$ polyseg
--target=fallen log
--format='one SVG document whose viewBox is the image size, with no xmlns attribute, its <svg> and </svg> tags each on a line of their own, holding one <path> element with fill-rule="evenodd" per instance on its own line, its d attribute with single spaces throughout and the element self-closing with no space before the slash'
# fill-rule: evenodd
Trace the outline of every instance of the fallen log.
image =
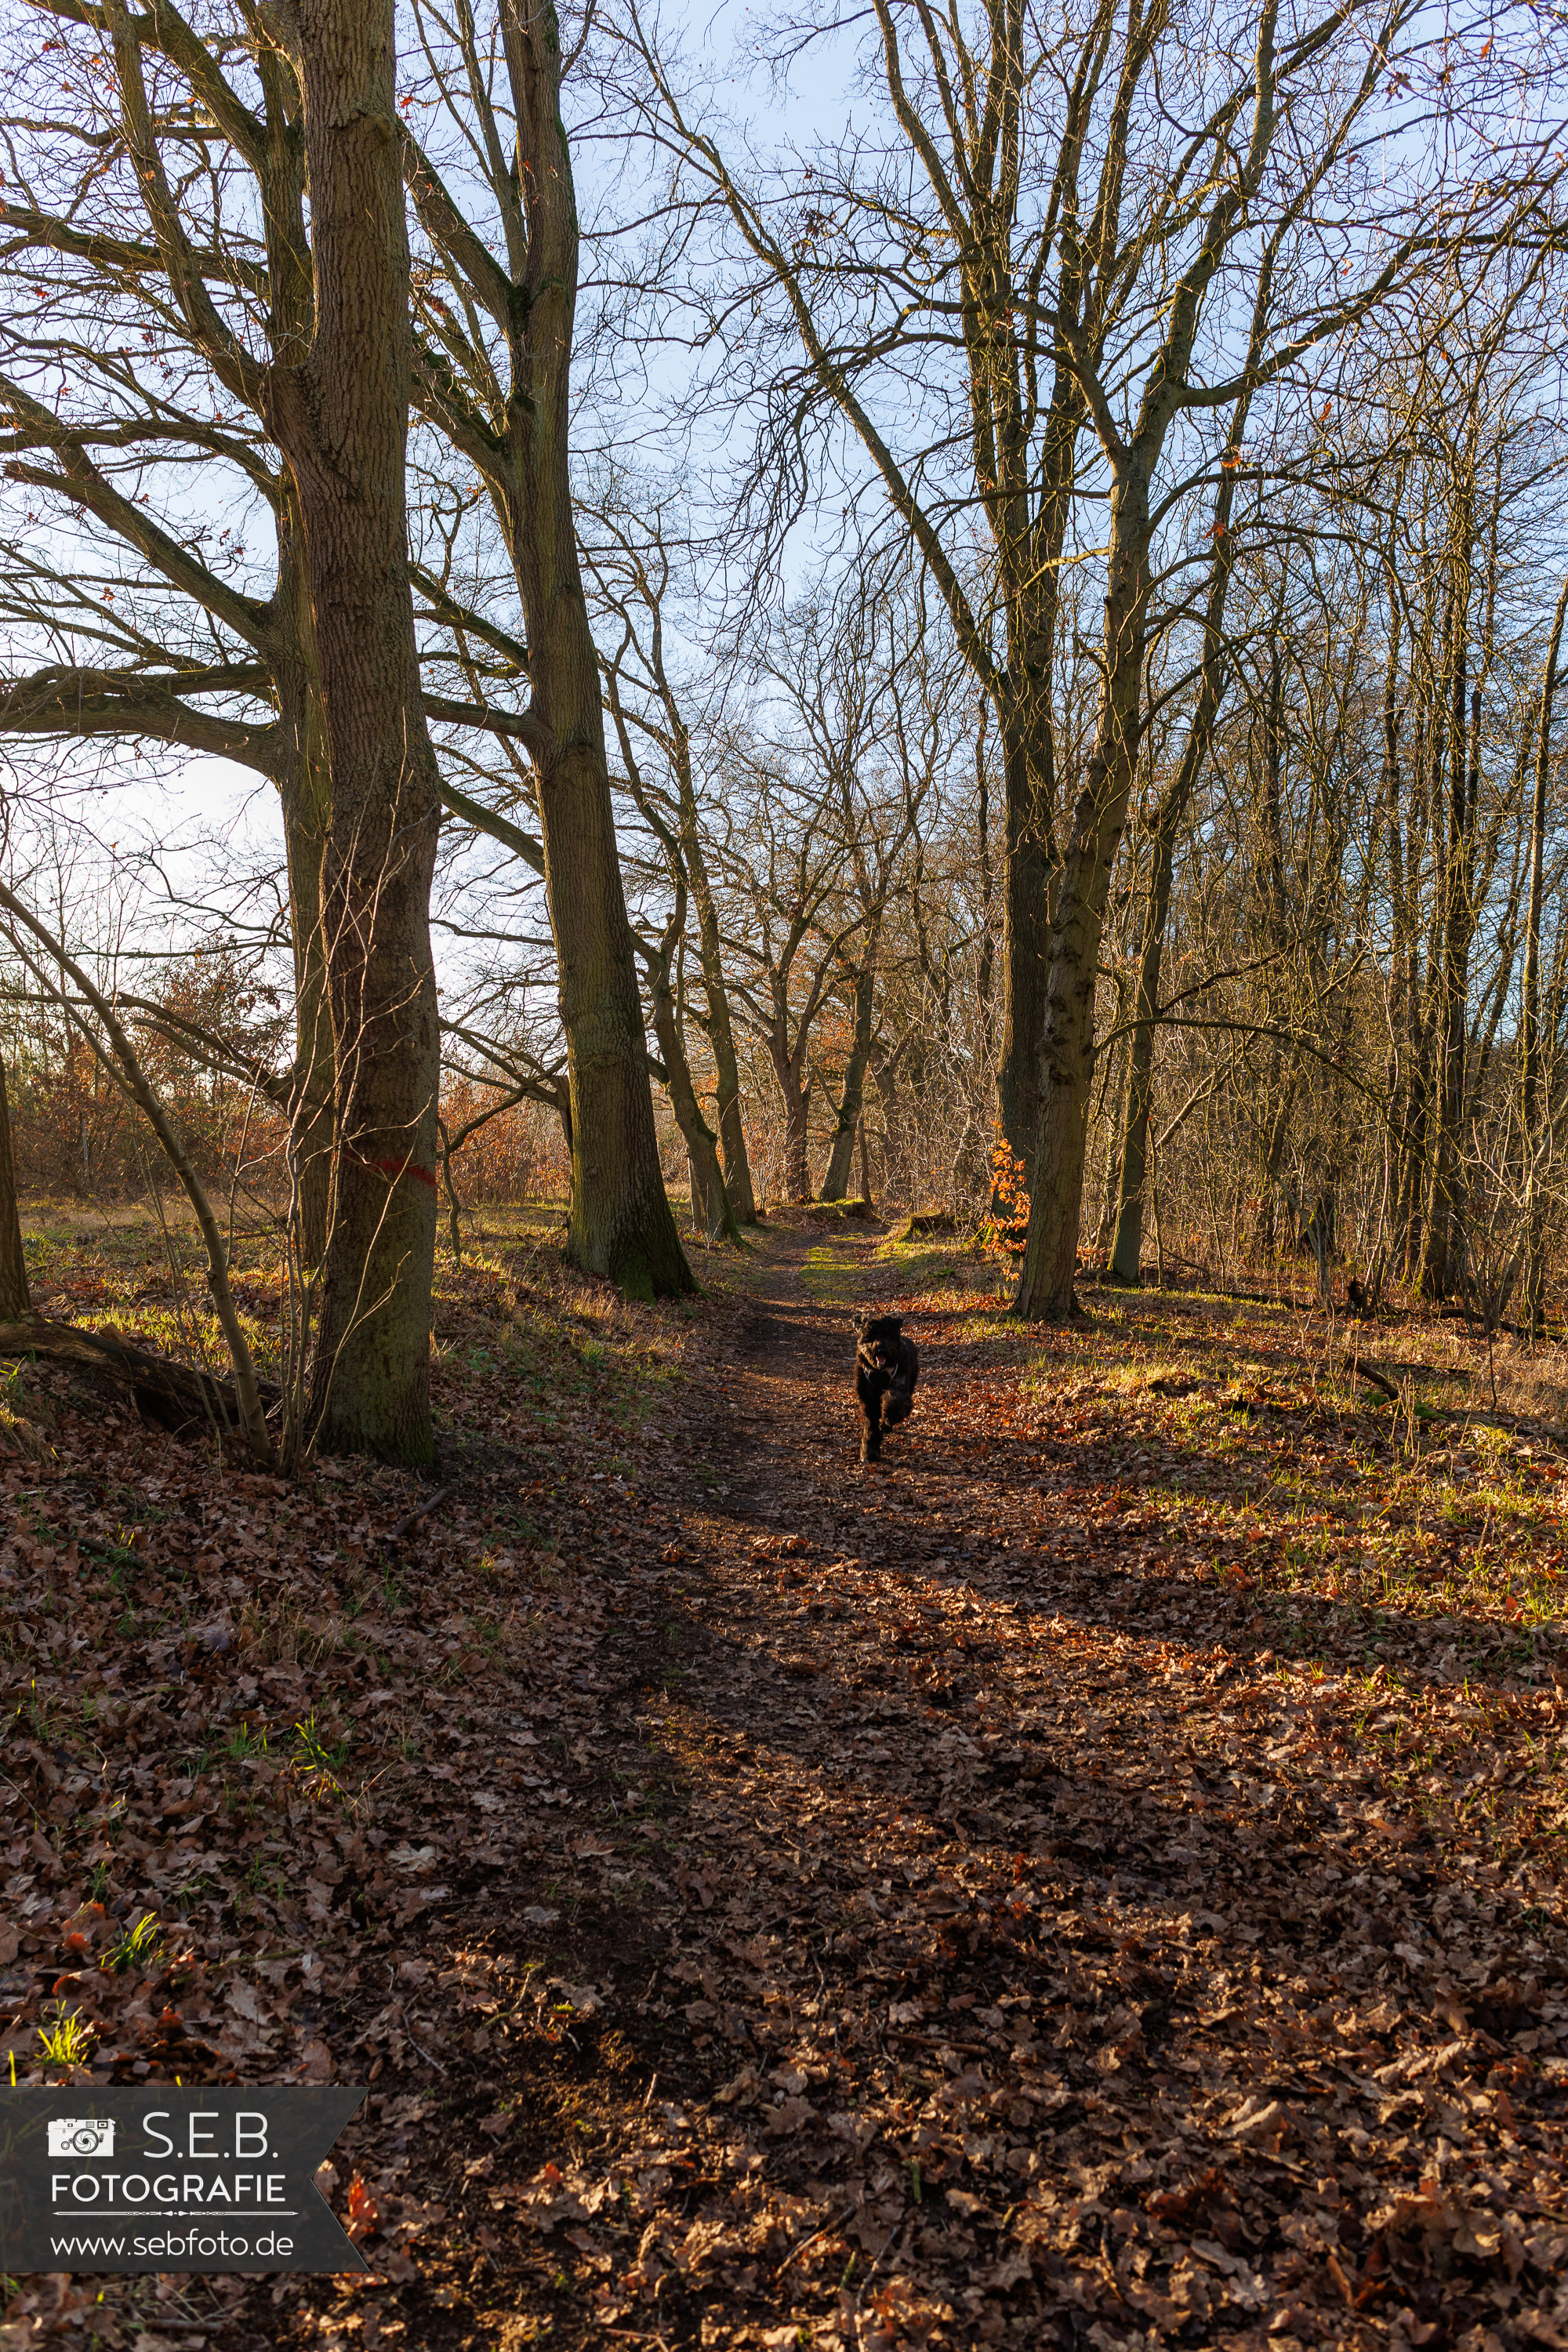
<svg viewBox="0 0 1568 2352">
<path fill-rule="evenodd" d="M 121 1391 L 129 1394 L 140 1413 L 175 1433 L 198 1427 L 238 1433 L 242 1428 L 238 1400 L 233 1382 L 133 1345 L 111 1331 L 92 1331 L 41 1317 L 0 1323 L 0 1356 L 65 1365 L 109 1379 Z M 277 1404 L 280 1393 L 273 1384 L 258 1383 L 264 1409 Z"/>
<path fill-rule="evenodd" d="M 1388 1375 L 1353 1353 L 1349 1353 L 1344 1359 L 1345 1366 L 1357 1377 L 1378 1389 L 1392 1402 L 1397 1403 L 1401 1402 L 1401 1392 L 1398 1386 Z"/>
</svg>

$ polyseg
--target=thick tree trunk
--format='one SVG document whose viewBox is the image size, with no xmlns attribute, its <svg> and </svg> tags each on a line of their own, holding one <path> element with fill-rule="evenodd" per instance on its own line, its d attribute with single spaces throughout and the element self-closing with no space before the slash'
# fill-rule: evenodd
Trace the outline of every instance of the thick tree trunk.
<svg viewBox="0 0 1568 2352">
<path fill-rule="evenodd" d="M 560 635 L 545 652 L 553 630 L 531 627 L 536 703 L 548 701 L 557 740 L 571 746 L 540 775 L 540 800 L 552 928 L 557 949 L 561 1013 L 567 1043 L 573 1138 L 570 1254 L 577 1265 L 615 1280 L 628 1296 L 647 1298 L 687 1292 L 694 1286 L 664 1189 L 648 1085 L 646 1042 L 616 848 L 602 733 L 596 667 L 584 609 L 552 600 Z M 574 681 L 575 727 L 566 724 L 567 682 Z"/>
<path fill-rule="evenodd" d="M 811 1199 L 808 1150 L 810 1082 L 803 1082 L 800 1059 L 782 1048 L 775 1038 L 770 1038 L 769 1046 L 784 1112 L 784 1197 L 793 1202 L 805 1202 Z"/>
<path fill-rule="evenodd" d="M 571 371 L 579 243 L 570 154 L 560 112 L 560 30 L 549 0 L 501 0 L 501 27 L 515 121 L 527 248 L 510 310 L 513 383 L 507 408 L 504 451 L 491 447 L 482 457 L 503 495 L 508 540 L 527 626 L 533 718 L 543 730 L 534 755 L 548 905 L 559 970 L 559 1003 L 567 1046 L 573 1140 L 570 1254 L 577 1264 L 643 1298 L 689 1292 L 694 1286 L 665 1191 L 649 1089 L 643 1016 L 616 837 L 597 660 L 582 584 L 570 483 Z"/>
<path fill-rule="evenodd" d="M 429 1320 L 437 1213 L 437 1018 L 427 914 L 439 820 L 437 777 L 425 724 L 406 559 L 405 466 L 411 361 L 409 267 L 395 105 L 394 0 L 299 0 L 296 9 L 315 264 L 315 332 L 302 364 L 273 370 L 270 418 L 290 468 L 303 524 L 331 781 L 320 916 L 335 1053 L 332 1191 L 311 1402 L 313 1429 L 321 1448 L 422 1463 L 434 1455 L 429 1404 Z"/>
<path fill-rule="evenodd" d="M 820 1192 L 823 1201 L 840 1201 L 847 1197 L 857 1138 L 862 1117 L 865 1078 L 870 1055 L 875 984 L 873 957 L 878 936 L 874 931 L 869 940 L 868 958 L 857 976 L 854 1033 L 846 1068 L 844 1086 L 827 1169 Z"/>
<path fill-rule="evenodd" d="M 1096 974 L 1111 864 L 1121 835 L 1138 751 L 1150 534 L 1147 464 L 1133 457 L 1125 464 L 1113 493 L 1102 682 L 1095 740 L 1076 809 L 1057 897 L 1040 1030 L 1040 1121 L 1030 1186 L 1031 1219 L 1015 1311 L 1028 1317 L 1064 1320 L 1072 1310 L 1093 1067 Z"/>
<path fill-rule="evenodd" d="M 19 1223 L 15 1162 L 3 1066 L 0 1062 L 0 1321 L 17 1321 L 31 1315 L 32 1309 Z"/>
<path fill-rule="evenodd" d="M 1041 1113 L 1039 1041 L 1044 1034 L 1050 947 L 1049 896 L 1056 859 L 1050 826 L 1054 792 L 1051 732 L 1047 714 L 1012 709 L 1004 719 L 1005 834 L 1002 898 L 1003 909 L 1002 995 L 997 1087 L 998 1114 L 1005 1139 L 1026 1166 L 1026 1189 L 1033 1192 L 1033 1163 Z"/>
<path fill-rule="evenodd" d="M 863 1097 L 867 1052 L 858 1043 L 852 1046 L 846 1066 L 844 1087 L 819 1198 L 827 1202 L 847 1199 Z"/>
<path fill-rule="evenodd" d="M 1058 333 L 1036 481 L 1017 395 L 1022 386 L 998 379 L 991 320 L 1011 307 L 1011 269 L 1005 244 L 989 251 L 990 286 L 982 268 L 973 281 L 982 302 L 967 324 L 975 419 L 992 412 L 992 422 L 974 437 L 975 469 L 983 480 L 994 471 L 1001 495 L 989 504 L 1006 614 L 1006 672 L 996 698 L 1003 752 L 1005 832 L 1003 886 L 1003 991 L 997 1086 L 999 1117 L 1005 1139 L 1024 1165 L 1026 1189 L 1034 1196 L 1034 1161 L 1048 1087 L 1040 1051 L 1048 1023 L 1053 948 L 1052 894 L 1060 875 L 1055 726 L 1051 695 L 1060 603 L 1061 559 L 1072 510 L 1077 442 L 1088 415 L 1084 391 Z M 1058 289 L 1067 310 L 1077 316 L 1082 291 L 1068 270 Z M 994 236 L 996 215 L 986 225 Z"/>
</svg>

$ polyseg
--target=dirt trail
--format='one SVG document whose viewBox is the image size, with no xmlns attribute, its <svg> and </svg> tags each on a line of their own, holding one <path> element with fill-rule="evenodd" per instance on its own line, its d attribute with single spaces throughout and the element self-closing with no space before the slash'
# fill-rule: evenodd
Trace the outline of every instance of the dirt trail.
<svg viewBox="0 0 1568 2352">
<path fill-rule="evenodd" d="M 1324 1394 L 1300 1339 L 1194 1302 L 1103 1300 L 1097 1327 L 1057 1332 L 1005 1325 L 936 1248 L 884 1258 L 871 1232 L 771 1220 L 736 1298 L 728 1260 L 702 1312 L 626 1309 L 566 1276 L 521 1313 L 540 1269 L 479 1268 L 446 1336 L 458 1494 L 391 1555 L 374 1539 L 410 1507 L 401 1477 L 339 1465 L 308 1495 L 249 1475 L 216 1485 L 205 1454 L 137 1433 L 113 1455 L 97 1418 L 61 1421 L 58 1470 L 11 1465 L 17 1509 L 0 1601 L 20 1643 L 37 1824 L 5 1849 L 13 1904 L 12 2043 L 25 2053 L 60 1992 L 89 2006 L 110 2078 L 369 2080 L 373 2095 L 339 2146 L 339 2204 L 361 2214 L 375 2279 L 144 2284 L 100 2311 L 92 2280 L 29 2286 L 0 2351 L 93 2324 L 106 2346 L 205 2341 L 216 2352 L 595 2351 L 953 2352 L 973 2346 L 1491 2352 L 1568 2345 L 1565 1932 L 1550 1795 L 1565 1728 L 1559 1643 L 1496 1606 L 1438 1613 L 1478 1457 L 1395 1465 L 1385 1433 Z M 854 1318 L 868 1305 L 904 1312 L 923 1360 L 913 1415 L 862 1468 L 851 1384 Z M 143 1976 L 78 1950 L 143 1906 L 181 1924 Z M 1379 1538 L 1392 1487 L 1410 1582 L 1358 1599 L 1347 1563 Z M 1512 1524 L 1561 1529 L 1552 1485 L 1516 1469 Z M 307 1720 L 351 1763 L 346 1790 L 300 1747 Z"/>
<path fill-rule="evenodd" d="M 1144 1509 L 1150 1453 L 1107 1453 L 1117 1428 L 1021 1431 L 1016 1364 L 963 1313 L 911 1315 L 923 1368 L 914 1418 L 862 1469 L 850 1387 L 853 1311 L 897 1284 L 866 1241 L 804 1229 L 770 1234 L 756 1296 L 692 1434 L 698 1481 L 668 1580 L 680 1656 L 643 1722 L 685 1753 L 690 1779 L 668 1851 L 683 1908 L 647 2023 L 684 2097 L 667 2136 L 708 2189 L 647 2229 L 616 2307 L 629 2328 L 654 2292 L 672 2342 L 979 2343 L 1484 2344 L 1488 2314 L 1528 2306 L 1555 2263 L 1557 2080 L 1542 2080 L 1510 2040 L 1541 2024 L 1542 1986 L 1501 1978 L 1496 1890 L 1452 1882 L 1403 1824 L 1373 1819 L 1331 1689 L 1281 1679 L 1250 1601 L 1173 1559 Z M 1542 2303 L 1535 2341 L 1561 2338 Z"/>
</svg>

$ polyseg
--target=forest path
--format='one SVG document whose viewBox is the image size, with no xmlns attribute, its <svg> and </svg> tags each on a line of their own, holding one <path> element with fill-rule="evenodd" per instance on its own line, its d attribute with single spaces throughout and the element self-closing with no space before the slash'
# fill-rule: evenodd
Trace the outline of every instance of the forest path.
<svg viewBox="0 0 1568 2352">
<path fill-rule="evenodd" d="M 666 2081 L 685 2086 L 669 2138 L 719 2190 L 658 2251 L 678 2264 L 707 2228 L 703 2341 L 749 2342 L 744 2310 L 800 2327 L 754 2340 L 831 2344 L 1199 2341 L 1237 2346 L 1425 2342 L 1441 2316 L 1456 2344 L 1484 2302 L 1526 2305 L 1552 2244 L 1519 2276 L 1528 2214 L 1560 2209 L 1535 2166 L 1558 2132 L 1518 2108 L 1526 2073 L 1507 2050 L 1542 1999 L 1506 1972 L 1520 1925 L 1444 1865 L 1362 1730 L 1376 1701 L 1361 1672 L 1276 1658 L 1250 1579 L 1215 1565 L 1259 1477 L 1259 1460 L 1151 1433 L 1146 1400 L 1125 1409 L 1126 1343 L 1112 1334 L 1024 1332 L 955 1286 L 909 1296 L 911 1268 L 877 1257 L 878 1235 L 799 1224 L 768 1231 L 743 1313 L 700 1393 L 678 1563 L 667 1572 L 679 1661 L 645 1721 L 687 1774 L 667 1848 L 684 1909 L 661 1979 Z M 854 1319 L 868 1307 L 902 1311 L 922 1354 L 915 1412 L 863 1468 L 851 1386 Z M 1459 2147 L 1468 2188 L 1489 2161 L 1515 2216 L 1513 2245 L 1441 2183 Z M 1362 1640 L 1349 1616 L 1329 1644 Z"/>
<path fill-rule="evenodd" d="M 683 1517 L 702 1653 L 687 1657 L 689 1679 L 716 1719 L 761 1731 L 771 1711 L 781 1748 L 841 1780 L 855 1737 L 879 1749 L 896 1736 L 900 1753 L 886 1759 L 900 1790 L 924 1776 L 916 1756 L 951 1709 L 1001 1706 L 1003 1720 L 1026 1702 L 1026 1691 L 983 1670 L 1001 1654 L 970 1622 L 992 1600 L 1014 1630 L 1013 1591 L 1037 1583 L 1015 1531 L 998 1524 L 994 1486 L 1014 1474 L 1016 1445 L 999 1432 L 994 1460 L 977 1480 L 972 1415 L 977 1349 L 963 1316 L 920 1312 L 904 1295 L 908 1271 L 878 1261 L 879 1233 L 846 1227 L 776 1226 L 763 1239 L 751 1298 L 708 1389 L 695 1467 L 697 1488 Z M 901 1311 L 922 1355 L 913 1417 L 886 1437 L 879 1463 L 862 1465 L 853 1378 L 855 1326 L 865 1311 Z M 867 1794 L 886 1781 L 871 1755 L 860 1780 Z"/>
<path fill-rule="evenodd" d="M 715 1258 L 708 1299 L 636 1308 L 554 1263 L 543 1233 L 451 1270 L 437 1371 L 454 1484 L 406 1538 L 407 1474 L 337 1463 L 294 1488 L 34 1381 L 32 1451 L 6 1466 L 0 1643 L 16 1675 L 6 1775 L 30 1785 L 0 1920 L 0 2027 L 37 2078 L 40 2029 L 64 1999 L 88 2013 L 94 2080 L 368 2080 L 372 2095 L 338 2146 L 338 2200 L 367 2230 L 377 2278 L 131 2282 L 113 2307 L 61 2273 L 24 2288 L 0 2348 L 104 2320 L 103 2345 L 205 2340 L 215 2352 L 601 2350 L 953 2352 L 974 2344 L 1479 2352 L 1568 2341 L 1565 1572 L 1561 1458 L 1454 1414 L 1406 1435 L 1335 1375 L 1344 1331 L 1288 1302 L 1085 1290 L 1095 1320 L 1067 1331 L 1012 1322 L 969 1240 L 890 1244 L 865 1227 L 785 1211 L 744 1257 Z M 852 1383 L 854 1321 L 868 1307 L 901 1312 L 923 1360 L 913 1414 L 862 1467 Z M 114 1958 L 122 1920 L 168 1922 L 145 1971 Z M 1436 1354 L 1441 1335 L 1389 1325 L 1373 1344 Z M 141 1290 L 158 1243 L 115 1276 Z"/>
</svg>

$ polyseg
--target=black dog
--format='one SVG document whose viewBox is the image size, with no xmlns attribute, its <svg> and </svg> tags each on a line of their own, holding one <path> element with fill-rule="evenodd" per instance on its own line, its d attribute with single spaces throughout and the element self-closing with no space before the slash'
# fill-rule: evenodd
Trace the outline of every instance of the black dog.
<svg viewBox="0 0 1568 2352">
<path fill-rule="evenodd" d="M 884 1397 L 886 1401 L 886 1425 L 890 1428 L 909 1416 L 919 1375 L 919 1353 L 913 1342 L 901 1336 L 901 1318 L 888 1316 L 863 1320 L 858 1335 L 856 1388 L 863 1420 L 860 1460 L 864 1463 L 879 1459 Z"/>
</svg>

